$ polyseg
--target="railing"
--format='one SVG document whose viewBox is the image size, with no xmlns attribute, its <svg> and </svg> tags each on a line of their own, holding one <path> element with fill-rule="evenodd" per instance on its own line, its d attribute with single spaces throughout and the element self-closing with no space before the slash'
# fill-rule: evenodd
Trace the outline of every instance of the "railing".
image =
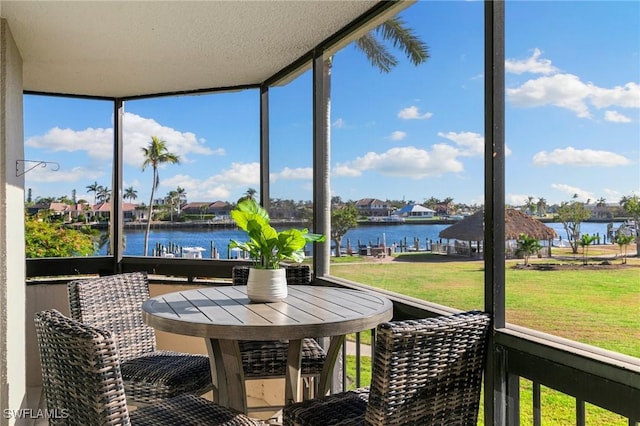
<svg viewBox="0 0 640 426">
<path fill-rule="evenodd" d="M 547 387 L 573 398 L 575 403 L 576 426 L 584 426 L 588 424 L 586 406 L 587 402 L 625 417 L 629 426 L 638 424 L 640 395 L 638 388 L 631 383 L 639 378 L 637 372 L 629 374 L 628 380 L 616 381 L 612 379 L 625 371 L 613 369 L 604 375 L 595 374 L 591 371 L 584 371 L 578 368 L 503 345 L 496 345 L 496 349 L 507 361 L 506 369 L 509 379 L 509 387 L 506 392 L 506 400 L 508 404 L 506 424 L 510 426 L 518 426 L 521 422 L 521 404 L 530 403 L 532 416 L 526 423 L 536 426 L 542 426 L 542 386 Z M 356 352 L 355 356 L 356 374 L 353 379 L 355 387 L 367 386 L 369 384 L 362 381 L 360 370 L 362 363 L 362 357 L 372 356 L 372 354 L 360 352 L 360 332 L 355 337 Z M 521 378 L 531 380 L 532 394 L 531 401 L 521 401 Z M 337 392 L 348 388 L 349 381 L 343 368 L 340 383 L 341 387 L 334 388 Z M 343 350 L 342 365 L 347 365 L 346 350 Z M 519 341 L 517 347 L 528 346 L 527 341 Z M 534 344 L 531 348 L 532 353 L 541 348 Z M 571 355 L 564 355 L 565 361 L 571 362 Z M 509 332 L 499 339 L 509 340 Z M 579 364 L 577 359 L 572 360 Z"/>
<path fill-rule="evenodd" d="M 576 425 L 581 426 L 587 424 L 585 407 L 587 402 L 593 405 L 618 414 L 626 418 L 629 425 L 637 425 L 640 420 L 640 363 L 638 359 L 630 357 L 516 326 L 511 326 L 507 329 L 496 330 L 494 351 L 498 353 L 502 365 L 498 367 L 504 371 L 508 378 L 507 401 L 508 425 L 518 425 L 520 417 L 519 378 L 531 380 L 533 389 L 532 400 L 533 425 L 541 425 L 541 386 L 548 387 L 560 393 L 568 395 L 575 400 Z"/>
<path fill-rule="evenodd" d="M 532 416 L 524 423 L 536 426 L 542 425 L 542 404 L 541 390 L 543 386 L 572 397 L 575 401 L 575 417 L 577 426 L 587 426 L 586 402 L 626 418 L 628 425 L 638 426 L 640 419 L 640 363 L 638 359 L 607 351 L 515 326 L 495 331 L 493 351 L 497 354 L 498 365 L 488 366 L 486 374 L 507 374 L 509 386 L 504 390 L 502 399 L 507 406 L 507 419 L 494 420 L 494 424 L 521 425 L 521 404 L 530 403 Z M 394 312 L 407 312 L 408 308 L 413 313 L 412 318 L 429 317 L 440 314 L 425 306 L 421 313 L 414 303 L 410 307 L 394 300 Z M 532 382 L 532 401 L 521 401 L 521 378 Z M 360 371 L 361 357 L 371 354 L 356 352 L 356 370 L 355 383 L 356 387 L 362 386 Z M 341 379 L 342 387 L 335 390 L 346 389 L 347 379 L 344 373 Z M 356 336 L 356 348 L 360 347 L 360 332 Z M 343 350 L 342 365 L 346 365 L 346 351 Z M 403 314 L 402 319 L 409 318 Z"/>
</svg>

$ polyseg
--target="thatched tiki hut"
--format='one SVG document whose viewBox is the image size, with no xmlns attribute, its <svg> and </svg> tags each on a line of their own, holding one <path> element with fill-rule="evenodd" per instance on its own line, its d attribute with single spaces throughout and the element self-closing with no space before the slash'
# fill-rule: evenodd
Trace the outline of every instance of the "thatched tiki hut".
<svg viewBox="0 0 640 426">
<path fill-rule="evenodd" d="M 506 240 L 517 240 L 520 234 L 524 233 L 531 237 L 541 240 L 545 240 L 549 242 L 549 255 L 551 255 L 551 239 L 558 237 L 555 231 L 538 220 L 527 215 L 515 209 L 505 209 L 505 236 Z M 439 238 L 467 241 L 469 244 L 469 253 L 472 254 L 472 242 L 476 241 L 478 249 L 480 246 L 480 242 L 484 240 L 484 210 L 482 209 L 477 212 L 446 228 L 439 233 Z"/>
</svg>

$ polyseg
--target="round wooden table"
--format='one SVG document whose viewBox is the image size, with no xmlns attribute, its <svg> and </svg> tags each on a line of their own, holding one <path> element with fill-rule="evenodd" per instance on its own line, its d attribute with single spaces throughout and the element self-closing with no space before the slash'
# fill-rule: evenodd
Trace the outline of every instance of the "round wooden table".
<svg viewBox="0 0 640 426">
<path fill-rule="evenodd" d="M 210 359 L 213 379 L 218 403 L 246 413 L 246 389 L 238 340 L 289 340 L 289 346 L 285 384 L 285 402 L 289 403 L 297 400 L 300 374 L 302 339 L 308 337 L 332 336 L 320 381 L 320 393 L 325 394 L 328 390 L 331 375 L 346 334 L 368 330 L 392 318 L 393 305 L 390 300 L 368 292 L 334 287 L 288 285 L 288 297 L 282 301 L 271 303 L 251 303 L 246 294 L 246 286 L 232 286 L 208 287 L 165 294 L 147 300 L 142 306 L 145 322 L 156 329 L 168 332 L 205 338 Z"/>
</svg>

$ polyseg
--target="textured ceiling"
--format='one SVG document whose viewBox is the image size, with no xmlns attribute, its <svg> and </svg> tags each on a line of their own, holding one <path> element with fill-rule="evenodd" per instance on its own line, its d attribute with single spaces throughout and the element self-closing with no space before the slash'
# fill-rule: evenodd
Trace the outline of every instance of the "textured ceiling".
<svg viewBox="0 0 640 426">
<path fill-rule="evenodd" d="M 261 83 L 294 61 L 378 3 L 372 0 L 342 1 L 299 0 L 295 1 L 0 1 L 0 14 L 7 22 L 23 59 L 24 89 L 28 91 L 112 97 L 121 97 L 212 88 L 237 86 Z"/>
</svg>

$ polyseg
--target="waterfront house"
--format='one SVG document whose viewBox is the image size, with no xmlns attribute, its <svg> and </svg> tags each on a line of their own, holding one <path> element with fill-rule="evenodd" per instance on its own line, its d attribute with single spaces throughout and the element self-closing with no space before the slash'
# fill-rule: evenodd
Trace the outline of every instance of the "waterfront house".
<svg viewBox="0 0 640 426">
<path fill-rule="evenodd" d="M 91 215 L 92 219 L 98 221 L 106 221 L 110 220 L 112 211 L 110 202 L 104 202 L 92 206 L 91 210 L 84 213 Z M 128 222 L 138 220 L 138 214 L 139 210 L 138 205 L 126 202 L 122 202 L 122 217 L 124 221 Z"/>
<path fill-rule="evenodd" d="M 257 116 L 239 118 L 259 123 L 260 187 L 261 203 L 268 209 L 270 197 L 269 140 L 269 98 L 272 88 L 287 85 L 303 72 L 309 71 L 310 150 L 313 154 L 313 231 L 329 235 L 331 231 L 328 155 L 329 151 L 325 60 L 363 34 L 418 2 L 369 0 L 330 2 L 313 0 L 301 2 L 41 2 L 0 0 L 0 161 L 4 162 L 0 182 L 0 403 L 4 414 L 0 424 L 16 424 L 18 413 L 36 412 L 40 405 L 41 376 L 33 319 L 35 312 L 53 308 L 69 314 L 66 283 L 75 277 L 136 271 L 152 271 L 151 291 L 153 296 L 183 288 L 229 284 L 233 266 L 241 262 L 209 259 L 178 259 L 123 255 L 123 207 L 120 199 L 110 205 L 112 248 L 110 255 L 69 258 L 25 259 L 24 211 L 25 177 L 15 174 L 16 164 L 24 159 L 24 94 L 38 96 L 66 96 L 108 104 L 113 124 L 112 196 L 123 194 L 123 120 L 125 104 L 140 99 L 253 91 Z M 506 21 L 505 5 L 531 3 L 485 1 L 478 9 L 475 24 L 484 29 L 484 40 L 477 40 L 477 55 L 484 56 L 484 104 L 470 107 L 484 110 L 484 143 L 492 149 L 485 150 L 484 168 L 485 208 L 483 283 L 480 308 L 492 315 L 492 325 L 484 381 L 483 415 L 485 425 L 518 425 L 525 412 L 532 413 L 528 422 L 542 425 L 541 389 L 550 389 L 574 401 L 576 424 L 585 425 L 586 406 L 603 408 L 624 417 L 625 424 L 634 425 L 640 421 L 640 359 L 507 321 L 504 251 L 505 141 L 505 28 L 518 26 Z M 316 245 L 313 260 L 313 284 L 363 289 L 372 293 L 380 292 L 392 300 L 395 319 L 421 318 L 457 312 L 461 309 L 374 288 L 370 283 L 350 281 L 331 274 L 329 241 Z M 158 333 L 158 348 L 207 353 L 202 341 Z M 361 211 L 367 216 L 386 216 L 391 208 L 378 199 L 361 200 Z M 334 391 L 340 390 L 347 377 L 334 379 Z M 606 331 L 596 318 L 589 318 L 596 331 Z M 452 214 L 450 205 L 435 210 L 439 213 Z M 526 383 L 530 398 L 522 397 Z"/>
<path fill-rule="evenodd" d="M 41 203 L 26 207 L 26 213 L 30 215 L 43 214 L 58 218 L 64 222 L 70 222 L 77 221 L 79 216 L 84 215 L 87 221 L 104 220 L 109 220 L 111 213 L 111 207 L 109 202 L 101 203 L 94 205 L 79 203 L 75 205 L 71 205 L 55 202 L 57 203 Z M 123 202 L 122 207 L 123 219 L 126 221 L 132 221 L 137 219 L 136 213 L 138 206 L 131 203 Z"/>
<path fill-rule="evenodd" d="M 213 214 L 218 218 L 228 219 L 229 217 L 232 206 L 228 202 L 218 200 L 213 203 L 209 206 L 209 210 Z"/>
<path fill-rule="evenodd" d="M 56 202 L 47 202 L 45 203 L 39 203 L 26 207 L 26 212 L 30 215 L 34 215 L 38 214 L 42 215 L 46 214 L 47 215 L 58 219 L 64 222 L 69 222 L 72 216 L 73 206 L 64 203 Z"/>
<path fill-rule="evenodd" d="M 400 216 L 410 218 L 431 218 L 435 216 L 436 211 L 418 204 L 409 204 L 394 212 Z"/>
<path fill-rule="evenodd" d="M 221 218 L 228 218 L 231 207 L 226 201 L 219 201 L 212 202 L 190 202 L 181 206 L 181 215 L 201 216 Z"/>
<path fill-rule="evenodd" d="M 439 216 L 447 216 L 455 213 L 455 205 L 452 200 L 448 202 L 443 202 L 436 204 L 434 208 L 435 208 L 436 214 Z"/>
<path fill-rule="evenodd" d="M 355 205 L 359 216 L 375 217 L 388 216 L 392 213 L 393 209 L 389 204 L 381 200 L 373 198 L 364 198 L 356 201 Z"/>
</svg>

